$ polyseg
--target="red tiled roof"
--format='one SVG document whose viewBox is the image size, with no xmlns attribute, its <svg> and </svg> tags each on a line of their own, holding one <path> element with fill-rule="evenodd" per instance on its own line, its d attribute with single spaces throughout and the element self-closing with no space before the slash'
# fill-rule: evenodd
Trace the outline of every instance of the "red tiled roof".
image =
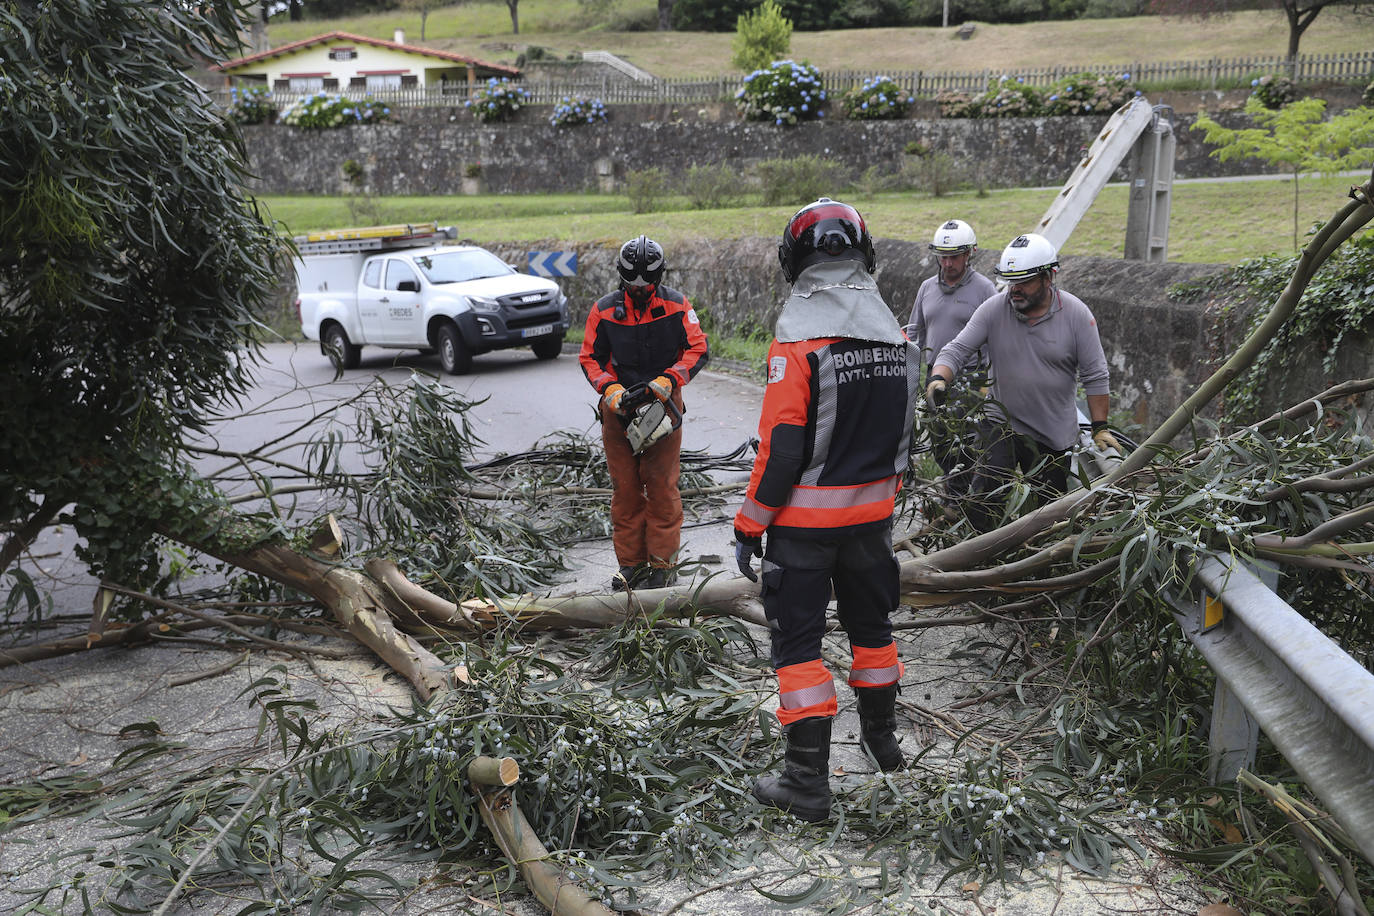
<svg viewBox="0 0 1374 916">
<path fill-rule="evenodd" d="M 210 69 L 221 71 L 236 69 L 246 64 L 254 63 L 297 51 L 314 45 L 337 40 L 343 40 L 468 65 L 488 71 L 516 77 L 520 72 L 518 68 L 486 62 L 460 54 L 363 36 L 340 31 L 335 31 L 293 42 L 265 51 L 215 65 Z"/>
</svg>

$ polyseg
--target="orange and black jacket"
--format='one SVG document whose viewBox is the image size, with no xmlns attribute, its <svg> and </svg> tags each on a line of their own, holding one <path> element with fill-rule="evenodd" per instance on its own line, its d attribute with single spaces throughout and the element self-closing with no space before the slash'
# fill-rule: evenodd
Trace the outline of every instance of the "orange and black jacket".
<svg viewBox="0 0 1374 916">
<path fill-rule="evenodd" d="M 882 343 L 844 338 L 824 338 L 771 345 L 759 433 L 760 445 L 745 498 L 734 524 L 745 535 L 760 535 L 767 529 L 792 537 L 832 538 L 887 523 L 908 459 L 916 400 L 919 395 L 920 350 L 909 343 Z"/>
<path fill-rule="evenodd" d="M 641 309 L 623 291 L 617 290 L 602 297 L 594 303 L 589 314 L 579 359 L 585 375 L 599 394 L 616 382 L 628 388 L 663 375 L 671 377 L 675 388 L 681 388 L 706 365 L 709 357 L 707 339 L 687 298 L 675 289 L 659 286 Z"/>
</svg>

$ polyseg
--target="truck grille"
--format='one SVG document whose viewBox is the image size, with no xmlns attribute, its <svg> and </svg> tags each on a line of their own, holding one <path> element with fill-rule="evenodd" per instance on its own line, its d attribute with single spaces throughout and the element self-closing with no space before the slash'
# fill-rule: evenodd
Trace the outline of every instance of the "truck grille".
<svg viewBox="0 0 1374 916">
<path fill-rule="evenodd" d="M 503 308 L 517 313 L 521 313 L 529 311 L 546 309 L 551 303 L 553 299 L 553 293 L 533 291 L 526 293 L 519 293 L 499 297 L 499 301 Z"/>
</svg>

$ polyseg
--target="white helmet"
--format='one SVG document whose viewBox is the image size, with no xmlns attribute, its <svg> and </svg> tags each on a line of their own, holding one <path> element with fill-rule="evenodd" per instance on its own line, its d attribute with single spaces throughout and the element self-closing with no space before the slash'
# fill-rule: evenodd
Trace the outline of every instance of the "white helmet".
<svg viewBox="0 0 1374 916">
<path fill-rule="evenodd" d="M 1032 233 L 1018 236 L 1004 249 L 995 272 L 1001 279 L 1014 283 L 1029 279 L 1041 273 L 1049 273 L 1058 269 L 1059 264 L 1055 248 L 1044 236 Z"/>
<path fill-rule="evenodd" d="M 928 249 L 940 256 L 956 255 L 965 252 L 972 253 L 977 249 L 975 232 L 969 224 L 961 220 L 951 219 L 940 226 L 935 232 Z"/>
</svg>

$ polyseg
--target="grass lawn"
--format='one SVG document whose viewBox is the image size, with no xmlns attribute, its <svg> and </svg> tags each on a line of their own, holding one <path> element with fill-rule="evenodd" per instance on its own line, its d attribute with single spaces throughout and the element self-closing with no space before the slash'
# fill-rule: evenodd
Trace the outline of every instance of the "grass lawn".
<svg viewBox="0 0 1374 916">
<path fill-rule="evenodd" d="M 744 207 L 707 211 L 689 209 L 683 200 L 668 199 L 660 211 L 635 215 L 625 195 L 581 194 L 359 198 L 339 197 L 267 196 L 260 198 L 285 234 L 363 224 L 437 221 L 457 228 L 459 237 L 483 244 L 502 242 L 599 242 L 614 244 L 645 232 L 668 246 L 692 239 L 724 239 L 777 235 L 796 207 Z M 1229 264 L 1263 254 L 1293 255 L 1293 194 L 1290 180 L 1269 180 L 1179 183 L 1173 191 L 1168 252 L 1170 261 Z M 981 197 L 970 191 L 937 197 L 914 193 L 891 193 L 868 196 L 840 192 L 839 196 L 861 209 L 875 237 L 925 242 L 937 224 L 951 217 L 965 219 L 975 227 L 985 249 L 999 249 L 1014 236 L 1034 226 L 1054 200 L 1055 190 L 994 190 Z M 1128 201 L 1126 186 L 1110 186 L 1103 191 L 1064 247 L 1064 254 L 1118 257 L 1122 254 Z M 1351 177 L 1303 177 L 1299 187 L 1299 241 L 1314 221 L 1328 219 L 1345 201 Z"/>
<path fill-rule="evenodd" d="M 979 24 L 972 40 L 957 40 L 951 28 L 894 28 L 793 33 L 790 53 L 825 70 L 873 69 L 961 71 L 1061 65 L 1116 66 L 1135 62 L 1285 55 L 1288 25 L 1278 8 L 1244 11 L 1203 21 L 1169 16 L 1025 23 L 1012 25 Z M 733 33 L 655 32 L 655 0 L 621 0 L 612 13 L 618 29 L 630 22 L 644 30 L 607 30 L 578 0 L 526 0 L 518 5 L 521 33 L 514 35 L 505 3 L 470 3 L 437 9 L 428 16 L 422 40 L 418 13 L 400 9 L 368 16 L 292 23 L 274 19 L 267 30 L 273 47 L 336 29 L 391 40 L 397 27 L 405 29 L 407 42 L 461 53 L 490 62 L 511 64 L 528 45 L 539 45 L 559 58 L 589 50 L 607 50 L 660 77 L 702 77 L 737 72 L 731 63 Z M 1356 14 L 1347 8 L 1327 7 L 1302 36 L 1300 49 L 1305 55 L 1364 51 L 1374 46 L 1374 17 Z"/>
</svg>

